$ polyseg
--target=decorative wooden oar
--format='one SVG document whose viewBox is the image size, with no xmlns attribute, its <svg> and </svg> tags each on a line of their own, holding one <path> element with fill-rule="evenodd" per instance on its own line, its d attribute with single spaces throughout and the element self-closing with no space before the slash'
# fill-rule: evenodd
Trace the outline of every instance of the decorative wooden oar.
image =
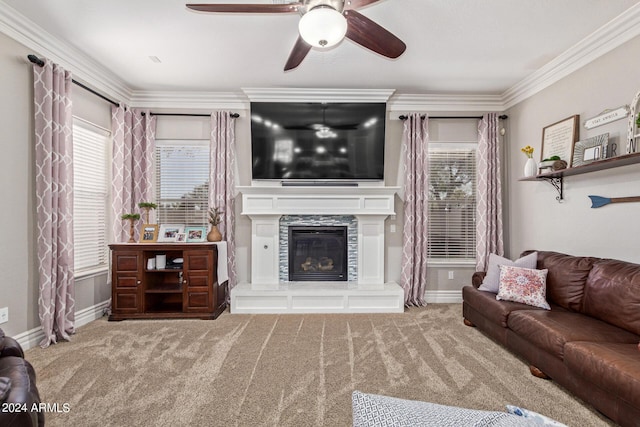
<svg viewBox="0 0 640 427">
<path fill-rule="evenodd" d="M 626 197 L 613 198 L 609 198 L 598 196 L 591 195 L 587 197 L 591 198 L 592 204 L 591 208 L 598 208 L 606 205 L 612 203 L 640 202 L 640 196 Z"/>
</svg>

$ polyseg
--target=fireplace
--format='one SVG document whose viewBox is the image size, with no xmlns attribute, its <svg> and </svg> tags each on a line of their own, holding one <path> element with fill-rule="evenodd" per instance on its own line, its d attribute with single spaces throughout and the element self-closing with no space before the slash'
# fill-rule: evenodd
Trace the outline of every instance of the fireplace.
<svg viewBox="0 0 640 427">
<path fill-rule="evenodd" d="M 288 231 L 288 242 L 289 252 L 288 261 L 289 281 L 346 281 L 348 277 L 348 265 L 347 226 L 289 226 Z"/>
</svg>

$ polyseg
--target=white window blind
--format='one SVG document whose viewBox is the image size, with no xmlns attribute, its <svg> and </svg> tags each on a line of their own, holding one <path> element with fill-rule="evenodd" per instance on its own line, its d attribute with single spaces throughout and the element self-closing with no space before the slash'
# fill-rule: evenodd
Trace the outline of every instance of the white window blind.
<svg viewBox="0 0 640 427">
<path fill-rule="evenodd" d="M 428 259 L 448 262 L 469 261 L 475 259 L 476 247 L 476 231 L 475 227 L 476 205 L 476 143 L 429 143 L 429 184 Z"/>
<path fill-rule="evenodd" d="M 157 214 L 158 223 L 163 224 L 207 225 L 209 175 L 209 140 L 156 140 L 156 163 L 155 170 Z"/>
<path fill-rule="evenodd" d="M 74 117 L 73 126 L 74 210 L 74 267 L 76 276 L 107 269 L 108 265 L 107 236 L 108 171 L 108 151 L 110 144 L 110 133 L 99 127 Z"/>
</svg>

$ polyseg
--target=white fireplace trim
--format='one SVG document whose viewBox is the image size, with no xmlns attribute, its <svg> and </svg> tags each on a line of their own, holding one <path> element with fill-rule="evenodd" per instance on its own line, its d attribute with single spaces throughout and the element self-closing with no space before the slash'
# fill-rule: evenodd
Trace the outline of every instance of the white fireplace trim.
<svg viewBox="0 0 640 427">
<path fill-rule="evenodd" d="M 242 214 L 248 216 L 252 223 L 251 262 L 251 284 L 254 289 L 276 289 L 279 283 L 279 220 L 282 215 L 355 215 L 358 223 L 358 285 L 369 288 L 382 288 L 385 282 L 384 273 L 384 221 L 390 215 L 394 215 L 394 198 L 398 188 L 394 187 L 239 187 L 242 194 L 243 209 Z"/>
</svg>

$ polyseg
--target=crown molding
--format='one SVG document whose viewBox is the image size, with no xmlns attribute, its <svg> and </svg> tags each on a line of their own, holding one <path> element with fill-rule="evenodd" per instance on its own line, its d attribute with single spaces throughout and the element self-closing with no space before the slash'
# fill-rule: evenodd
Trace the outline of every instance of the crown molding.
<svg viewBox="0 0 640 427">
<path fill-rule="evenodd" d="M 507 109 L 525 100 L 588 64 L 598 58 L 620 46 L 640 34 L 640 2 L 627 10 L 622 14 L 618 16 L 533 73 L 504 92 L 502 96 L 505 107 Z"/>
<path fill-rule="evenodd" d="M 229 92 L 197 92 L 161 91 L 133 91 L 130 103 L 131 107 L 137 107 L 178 110 L 183 109 L 212 111 L 210 110 L 248 110 L 250 105 L 248 100 L 243 93 Z"/>
<path fill-rule="evenodd" d="M 0 2 L 0 31 L 26 47 L 33 50 L 36 55 L 43 56 L 59 64 L 72 73 L 73 78 L 89 85 L 93 89 L 117 101 L 128 102 L 130 97 L 130 90 L 123 80 L 76 48 L 60 40 L 44 30 L 39 26 L 19 13 L 4 2 Z"/>
<path fill-rule="evenodd" d="M 390 97 L 394 93 L 394 89 L 342 89 L 320 88 L 241 88 L 251 102 L 387 102 Z"/>
<path fill-rule="evenodd" d="M 399 94 L 392 97 L 387 105 L 388 111 L 402 113 L 413 112 L 500 112 L 504 111 L 504 105 L 501 95 L 472 95 L 450 94 L 426 94 L 422 95 L 416 94 Z"/>
</svg>

